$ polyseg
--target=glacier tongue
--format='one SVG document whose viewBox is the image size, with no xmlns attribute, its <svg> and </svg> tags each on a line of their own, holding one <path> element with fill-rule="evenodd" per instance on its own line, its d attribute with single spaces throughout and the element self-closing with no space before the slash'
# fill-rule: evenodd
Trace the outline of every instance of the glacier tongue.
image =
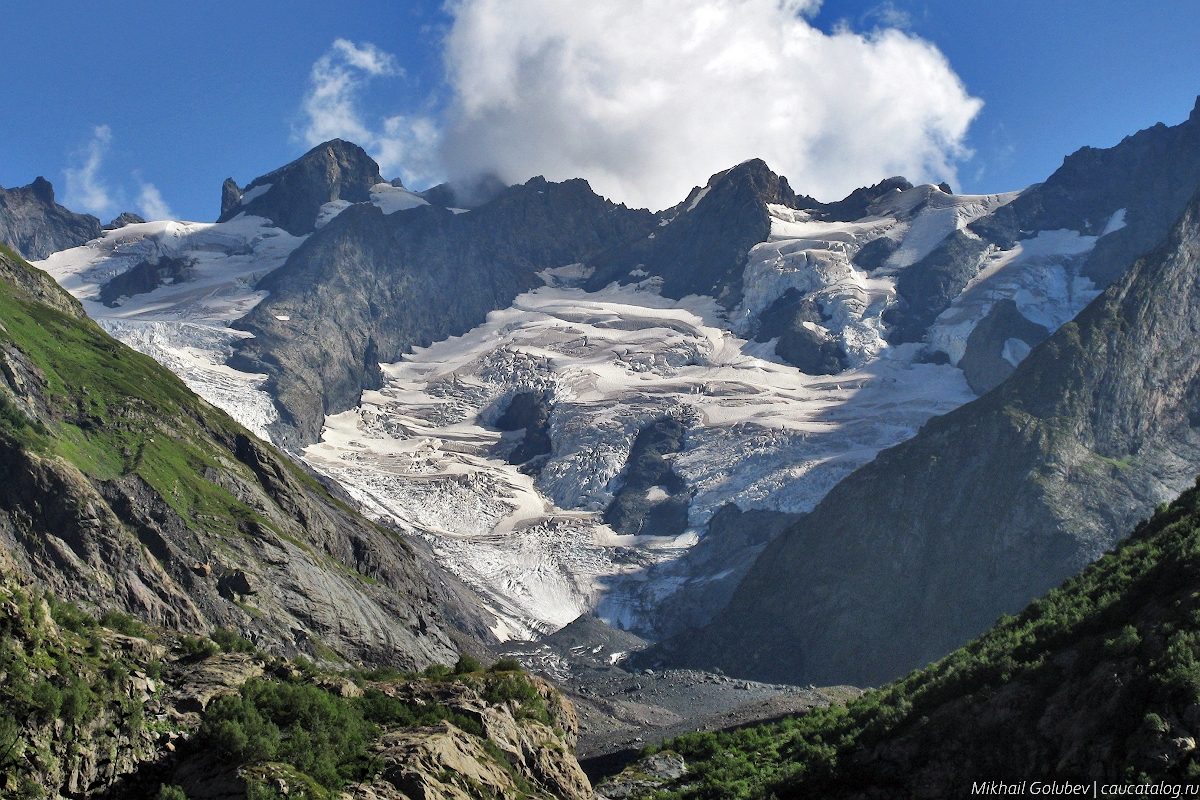
<svg viewBox="0 0 1200 800">
<path fill-rule="evenodd" d="M 653 626 L 653 604 L 677 585 L 675 577 L 657 581 L 648 566 L 673 560 L 694 544 L 713 512 L 729 501 L 744 507 L 807 512 L 833 484 L 882 449 L 910 437 L 929 416 L 950 410 L 972 398 L 959 369 L 911 362 L 917 348 L 907 345 L 841 376 L 813 377 L 754 353 L 756 347 L 726 330 L 717 304 L 709 298 L 665 299 L 644 286 L 611 287 L 598 293 L 549 286 L 525 294 L 469 333 L 420 349 L 401 362 L 385 366 L 386 386 L 364 394 L 360 408 L 328 418 L 321 442 L 306 449 L 305 460 L 346 487 L 372 513 L 426 538 L 446 565 L 484 596 L 502 621 L 496 633 L 519 638 L 558 628 L 579 614 L 597 609 L 608 619 L 644 628 Z M 617 535 L 602 520 L 640 427 L 666 414 L 686 421 L 690 431 L 673 467 L 693 491 L 687 531 L 678 537 Z M 535 479 L 499 458 L 507 435 L 489 427 L 517 392 L 546 392 L 553 398 L 549 426 L 554 451 Z"/>
</svg>

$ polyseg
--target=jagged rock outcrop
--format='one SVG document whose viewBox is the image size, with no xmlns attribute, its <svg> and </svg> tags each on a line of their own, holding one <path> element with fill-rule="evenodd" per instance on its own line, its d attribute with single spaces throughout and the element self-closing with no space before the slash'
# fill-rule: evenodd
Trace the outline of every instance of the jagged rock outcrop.
<svg viewBox="0 0 1200 800">
<path fill-rule="evenodd" d="M 769 545 L 740 586 L 728 608 L 700 633 L 670 641 L 648 659 L 724 669 L 734 674 L 792 682 L 877 684 L 943 655 L 985 629 L 1000 613 L 1013 612 L 1104 553 L 1134 523 L 1190 485 L 1200 467 L 1200 304 L 1200 192 L 1194 196 L 1166 241 L 1026 358 L 1007 381 L 978 400 L 930 422 L 912 440 L 884 452 L 836 486 L 811 513 Z"/>
<path fill-rule="evenodd" d="M 691 294 L 715 296 L 727 309 L 736 306 L 742 296 L 742 276 L 750 249 L 768 238 L 771 226 L 767 203 L 779 204 L 795 208 L 818 208 L 821 204 L 809 197 L 796 195 L 784 177 L 774 174 L 762 159 L 754 159 L 712 176 L 705 187 L 696 187 L 682 203 L 659 214 L 660 224 L 646 235 L 587 262 L 596 269 L 586 285 L 589 290 L 597 290 L 614 281 L 624 284 L 643 280 L 649 275 L 663 278 L 662 295 L 677 299 Z"/>
<path fill-rule="evenodd" d="M 553 184 L 537 177 L 468 213 L 456 214 L 442 207 L 426 206 L 387 215 L 372 204 L 352 205 L 297 249 L 285 264 L 259 282 L 271 294 L 235 326 L 254 333 L 256 338 L 244 340 L 230 365 L 249 372 L 266 372 L 283 420 L 271 435 L 289 448 L 317 441 L 325 415 L 355 407 L 362 390 L 382 385 L 378 364 L 395 361 L 408 349 L 463 333 L 484 320 L 490 311 L 508 306 L 518 294 L 541 284 L 537 271 L 580 261 L 649 230 L 654 220 L 648 212 L 627 209 L 598 197 L 582 179 Z"/>
<path fill-rule="evenodd" d="M 116 230 L 129 224 L 142 224 L 147 221 L 135 213 L 127 212 L 123 212 L 107 224 L 101 227 L 103 231 Z"/>
<path fill-rule="evenodd" d="M 40 260 L 57 251 L 80 245 L 101 235 L 102 231 L 99 220 L 93 216 L 71 212 L 56 202 L 53 187 L 49 181 L 39 175 L 29 186 L 6 189 L 0 188 L 0 242 L 32 260 Z"/>
<path fill-rule="evenodd" d="M 339 200 L 355 203 L 369 201 L 371 187 L 384 182 L 376 162 L 358 145 L 337 138 L 317 146 L 298 159 L 253 181 L 240 189 L 231 177 L 223 183 L 220 222 L 224 222 L 242 213 L 268 218 L 277 226 L 296 236 L 313 232 L 322 205 Z"/>
<path fill-rule="evenodd" d="M 0 541 L 21 567 L 58 595 L 95 608 L 124 610 L 144 620 L 175 629 L 201 631 L 220 625 L 239 630 L 267 650 L 417 667 L 451 659 L 460 649 L 438 608 L 445 601 L 435 568 L 421 562 L 405 540 L 363 519 L 271 448 L 190 392 L 173 373 L 112 339 L 84 316 L 81 307 L 45 274 L 0 250 Z"/>
</svg>

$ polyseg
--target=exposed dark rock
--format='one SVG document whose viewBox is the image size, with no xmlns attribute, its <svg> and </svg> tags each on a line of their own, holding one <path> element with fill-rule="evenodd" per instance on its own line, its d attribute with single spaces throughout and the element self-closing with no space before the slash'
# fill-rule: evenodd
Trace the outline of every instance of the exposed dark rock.
<svg viewBox="0 0 1200 800">
<path fill-rule="evenodd" d="M 623 482 L 604 514 L 604 521 L 619 533 L 661 536 L 677 536 L 686 529 L 691 495 L 684 482 L 664 456 L 681 451 L 686 428 L 678 419 L 662 417 L 643 427 L 636 437 L 621 477 Z M 649 496 L 655 488 L 665 495 L 656 499 Z"/>
<path fill-rule="evenodd" d="M 853 222 L 869 215 L 870 206 L 880 199 L 897 192 L 913 188 L 912 184 L 903 176 L 896 176 L 887 179 L 873 186 L 856 189 L 843 200 L 832 203 L 820 205 L 814 213 L 814 217 L 829 221 Z"/>
<path fill-rule="evenodd" d="M 222 188 L 222 213 L 217 221 L 225 221 L 241 213 L 268 218 L 277 226 L 296 236 L 313 232 L 322 204 L 341 199 L 357 204 L 369 200 L 371 187 L 383 182 L 378 166 L 362 148 L 352 143 L 335 139 L 317 146 L 300 158 L 279 169 L 255 179 L 246 187 L 239 189 L 232 179 L 227 179 Z M 258 194 L 254 190 L 270 185 L 268 189 Z"/>
<path fill-rule="evenodd" d="M 431 205 L 387 215 L 370 203 L 350 207 L 301 245 L 284 264 L 259 283 L 272 293 L 235 326 L 256 334 L 241 345 L 231 364 L 246 371 L 267 373 L 283 420 L 271 434 L 288 447 L 316 442 L 325 415 L 355 407 L 363 389 L 380 386 L 378 363 L 395 361 L 409 348 L 463 333 L 484 320 L 490 311 L 508 306 L 519 293 L 542 284 L 536 273 L 543 269 L 583 261 L 592 254 L 646 233 L 654 222 L 649 212 L 629 210 L 598 197 L 582 179 L 558 184 L 536 178 L 521 186 L 511 187 L 494 200 L 464 215 Z"/>
<path fill-rule="evenodd" d="M 795 195 L 786 179 L 773 173 L 762 160 L 754 159 L 712 176 L 704 189 L 695 189 L 683 203 L 658 215 L 665 224 L 650 231 L 650 237 L 635 240 L 588 262 L 597 269 L 586 285 L 589 290 L 597 290 L 614 281 L 626 283 L 639 281 L 647 274 L 663 278 L 662 295 L 678 299 L 690 294 L 715 296 L 727 309 L 735 306 L 742 298 L 742 277 L 749 249 L 767 239 L 770 231 L 770 217 L 765 204 L 780 204 L 795 208 L 809 208 L 821 205 L 811 198 Z"/>
<path fill-rule="evenodd" d="M 521 442 L 508 456 L 508 462 L 516 465 L 523 464 L 538 456 L 552 453 L 552 444 L 549 433 L 549 418 L 552 407 L 546 394 L 541 392 L 523 392 L 514 396 L 504 414 L 499 417 L 494 425 L 502 431 L 515 431 L 524 429 L 525 433 Z"/>
<path fill-rule="evenodd" d="M 54 191 L 51 183 L 39 176 L 30 186 L 8 189 L 0 188 L 0 243 L 10 247 L 29 259 L 40 260 L 57 251 L 78 246 L 101 235 L 102 230 L 98 219 L 90 215 L 76 214 L 55 202 Z"/>
<path fill-rule="evenodd" d="M 758 317 L 758 328 L 755 335 L 755 341 L 762 343 L 780 336 L 805 322 L 821 325 L 829 319 L 816 301 L 793 287 L 786 290 L 784 294 L 774 300 Z"/>
<path fill-rule="evenodd" d="M 854 256 L 853 263 L 860 268 L 869 271 L 875 270 L 883 266 L 886 261 L 900 245 L 900 241 L 884 236 L 873 240 L 864 245 Z"/>
<path fill-rule="evenodd" d="M 222 193 L 220 218 L 224 218 L 235 215 L 239 212 L 237 208 L 241 201 L 243 196 L 243 192 L 238 186 L 233 178 L 227 178 L 222 185 Z"/>
<path fill-rule="evenodd" d="M 121 299 L 153 291 L 163 285 L 180 283 L 193 280 L 195 262 L 187 258 L 175 258 L 164 256 L 154 261 L 142 261 L 132 268 L 101 285 L 99 295 L 100 302 L 109 307 L 118 307 Z"/>
<path fill-rule="evenodd" d="M 947 182 L 943 182 L 938 184 L 938 188 L 944 193 L 949 195 L 953 194 L 952 188 Z"/>
<path fill-rule="evenodd" d="M 498 197 L 509 186 L 494 175 L 487 175 L 472 181 L 461 181 L 439 184 L 418 194 L 431 204 L 451 208 L 462 208 L 469 209 L 478 207 Z"/>
<path fill-rule="evenodd" d="M 846 355 L 840 343 L 820 330 L 816 330 L 801 323 L 794 325 L 782 334 L 775 348 L 776 354 L 787 362 L 806 374 L 815 375 L 831 375 L 841 373 L 847 366 Z"/>
<path fill-rule="evenodd" d="M 984 319 L 980 321 L 968 338 L 965 352 L 958 365 L 963 371 L 969 386 L 975 393 L 981 395 L 998 385 L 1014 371 L 1015 365 L 1005 357 L 1005 350 L 1010 340 L 1014 339 L 1024 342 L 1030 349 L 1049 337 L 1050 333 L 1045 327 L 1029 320 L 1022 315 L 1012 299 L 1004 299 L 995 304 Z"/>
<path fill-rule="evenodd" d="M 147 221 L 138 215 L 131 212 L 123 212 L 107 224 L 101 228 L 105 231 L 115 230 L 131 224 L 142 224 Z"/>
<path fill-rule="evenodd" d="M 889 342 L 896 344 L 921 341 L 932 323 L 978 272 L 980 259 L 989 244 L 985 241 L 971 237 L 960 231 L 955 231 L 924 258 L 901 271 L 897 279 L 897 291 L 902 301 L 885 312 L 884 321 L 893 327 L 888 336 Z"/>
<path fill-rule="evenodd" d="M 1200 263 L 1200 197 L 1196 195 L 1165 244 L 1137 264 L 1077 317 L 1032 351 L 1008 380 L 976 401 L 928 422 L 915 438 L 884 452 L 836 486 L 812 512 L 768 546 L 722 613 L 704 631 L 674 640 L 661 651 L 668 662 L 715 665 L 737 674 L 818 683 L 846 680 L 861 685 L 878 684 L 941 656 L 987 628 L 999 614 L 1016 611 L 1100 555 L 1140 519 L 1190 485 L 1200 467 L 1200 432 L 1192 426 L 1200 405 Z"/>
</svg>

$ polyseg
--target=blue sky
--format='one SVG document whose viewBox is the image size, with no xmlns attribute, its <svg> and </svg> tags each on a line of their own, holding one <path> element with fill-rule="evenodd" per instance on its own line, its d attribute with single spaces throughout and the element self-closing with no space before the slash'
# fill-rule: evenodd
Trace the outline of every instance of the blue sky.
<svg viewBox="0 0 1200 800">
<path fill-rule="evenodd" d="M 98 125 L 111 132 L 93 177 L 109 196 L 109 212 L 135 208 L 144 184 L 152 184 L 176 217 L 205 220 L 216 218 L 222 180 L 231 175 L 241 184 L 296 157 L 309 147 L 303 134 L 310 121 L 303 109 L 313 67 L 339 37 L 393 56 L 390 68 L 366 82 L 355 103 L 362 120 L 378 129 L 385 117 L 424 118 L 438 124 L 455 96 L 443 70 L 444 41 L 454 21 L 439 2 L 211 2 L 203 4 L 42 2 L 6 3 L 6 56 L 0 64 L 0 186 L 25 185 L 40 173 L 55 183 L 61 201 L 67 194 L 67 170 L 84 168 Z M 956 160 L 958 182 L 965 191 L 1007 191 L 1043 179 L 1080 145 L 1111 146 L 1123 136 L 1160 121 L 1173 125 L 1186 118 L 1200 92 L 1200 2 L 1024 2 L 987 3 L 827 0 L 810 22 L 826 34 L 845 26 L 860 32 L 894 24 L 938 47 L 971 96 L 984 101 L 961 141 L 974 155 Z M 709 169 L 698 166 L 690 182 L 703 183 Z"/>
</svg>

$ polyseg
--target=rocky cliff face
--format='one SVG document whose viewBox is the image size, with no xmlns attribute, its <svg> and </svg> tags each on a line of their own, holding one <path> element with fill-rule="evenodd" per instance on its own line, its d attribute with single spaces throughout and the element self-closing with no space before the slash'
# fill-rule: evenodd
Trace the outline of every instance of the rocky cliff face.
<svg viewBox="0 0 1200 800">
<path fill-rule="evenodd" d="M 58 595 L 92 608 L 121 610 L 158 625 L 199 632 L 219 625 L 239 630 L 267 650 L 419 667 L 451 658 L 459 649 L 438 608 L 446 599 L 435 569 L 422 564 L 406 541 L 360 517 L 268 446 L 190 392 L 173 373 L 112 339 L 86 317 L 76 301 L 9 251 L 0 251 L 0 540 L 22 568 Z"/>
<path fill-rule="evenodd" d="M 652 659 L 722 668 L 735 674 L 796 682 L 877 684 L 942 655 L 983 630 L 1000 614 L 1014 611 L 1099 556 L 1138 520 L 1191 484 L 1200 466 L 1200 349 L 1194 332 L 1200 325 L 1200 197 L 1193 197 L 1166 242 L 1136 265 L 1077 318 L 1032 351 L 1005 383 L 975 402 L 929 422 L 914 439 L 886 451 L 834 488 L 812 513 L 771 543 L 738 589 L 729 607 L 699 634 L 668 642 Z"/>
<path fill-rule="evenodd" d="M 40 176 L 29 186 L 7 189 L 0 188 L 0 242 L 32 260 L 42 259 L 54 252 L 80 245 L 101 235 L 101 226 L 98 219 L 90 215 L 76 214 L 55 202 L 54 190 L 50 183 Z"/>
<path fill-rule="evenodd" d="M 279 169 L 255 179 L 245 187 L 239 188 L 232 178 L 226 180 L 222 188 L 221 214 L 218 221 L 224 222 L 242 213 L 264 217 L 293 235 L 300 236 L 313 231 L 322 205 L 339 200 L 355 203 L 369 201 L 371 187 L 383 182 L 378 166 L 358 145 L 336 139 L 317 146 L 300 158 Z"/>
<path fill-rule="evenodd" d="M 694 189 L 682 203 L 659 214 L 658 226 L 647 237 L 637 239 L 589 261 L 596 270 L 586 287 L 594 292 L 613 281 L 624 283 L 637 282 L 650 275 L 663 278 L 662 295 L 677 299 L 691 294 L 715 296 L 726 308 L 733 308 L 742 298 L 742 276 L 750 249 L 768 238 L 772 226 L 766 204 L 771 203 L 797 208 L 814 208 L 821 205 L 810 197 L 796 196 L 785 178 L 777 175 L 760 159 L 754 159 L 712 176 L 706 186 Z"/>
<path fill-rule="evenodd" d="M 410 348 L 464 333 L 484 320 L 488 312 L 508 306 L 519 293 L 542 284 L 536 272 L 582 260 L 650 230 L 652 215 L 613 204 L 594 194 L 584 180 L 554 184 L 537 177 L 522 186 L 511 187 L 494 200 L 465 214 L 430 205 L 387 215 L 373 204 L 352 205 L 312 237 L 258 285 L 271 294 L 235 326 L 254 333 L 229 364 L 244 371 L 267 373 L 282 417 L 277 440 L 289 447 L 312 443 L 318 438 L 325 415 L 354 408 L 363 389 L 382 385 L 378 364 L 395 361 Z"/>
</svg>

